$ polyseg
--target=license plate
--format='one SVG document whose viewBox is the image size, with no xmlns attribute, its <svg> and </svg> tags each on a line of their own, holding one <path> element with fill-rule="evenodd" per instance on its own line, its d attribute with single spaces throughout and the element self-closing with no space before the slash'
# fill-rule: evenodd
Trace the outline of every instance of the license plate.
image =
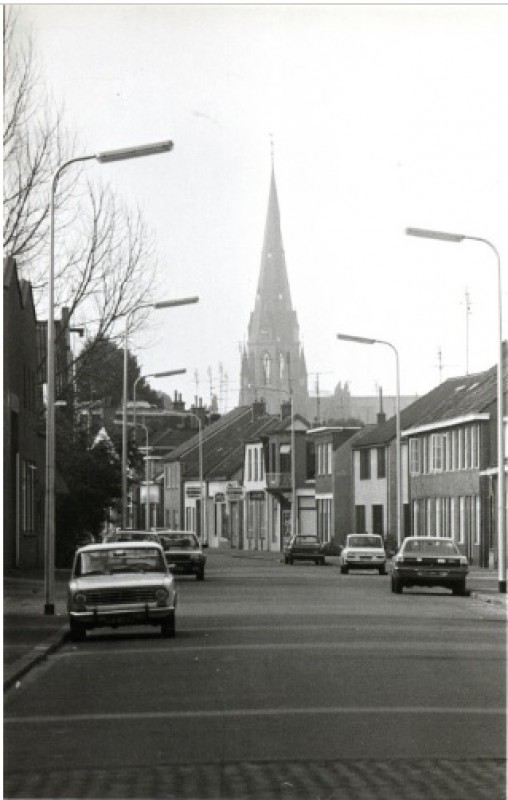
<svg viewBox="0 0 508 800">
<path fill-rule="evenodd" d="M 446 576 L 447 573 L 444 571 L 439 571 L 429 570 L 427 571 L 418 571 L 418 575 L 424 577 L 422 576 L 438 577 L 442 577 Z"/>
</svg>

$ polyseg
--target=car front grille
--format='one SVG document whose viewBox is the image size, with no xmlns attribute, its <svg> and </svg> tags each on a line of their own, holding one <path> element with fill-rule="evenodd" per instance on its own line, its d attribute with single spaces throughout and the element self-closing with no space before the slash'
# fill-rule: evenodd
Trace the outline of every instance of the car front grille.
<svg viewBox="0 0 508 800">
<path fill-rule="evenodd" d="M 86 591 L 86 606 L 94 606 L 117 605 L 156 602 L 155 587 L 133 587 L 131 588 L 123 588 L 105 589 L 90 591 Z"/>
</svg>

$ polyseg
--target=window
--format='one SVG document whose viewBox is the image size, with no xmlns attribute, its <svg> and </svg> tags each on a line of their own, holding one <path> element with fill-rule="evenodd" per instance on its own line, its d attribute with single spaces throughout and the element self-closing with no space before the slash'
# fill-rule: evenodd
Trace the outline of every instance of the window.
<svg viewBox="0 0 508 800">
<path fill-rule="evenodd" d="M 371 475 L 370 466 L 370 449 L 360 449 L 360 480 L 366 480 L 370 479 Z"/>
<path fill-rule="evenodd" d="M 258 481 L 258 453 L 257 449 L 254 449 L 253 453 L 254 467 L 254 481 Z"/>
<path fill-rule="evenodd" d="M 420 439 L 411 438 L 409 443 L 410 453 L 410 471 L 411 475 L 416 475 L 420 474 L 420 462 L 421 458 L 420 445 Z"/>
<path fill-rule="evenodd" d="M 252 482 L 252 449 L 248 448 L 248 456 L 247 475 L 247 479 Z"/>
<path fill-rule="evenodd" d="M 384 447 L 377 447 L 377 477 L 381 479 L 386 477 L 386 452 Z"/>
<path fill-rule="evenodd" d="M 259 451 L 260 461 L 260 480 L 264 480 L 264 457 L 263 450 L 261 447 Z"/>
<path fill-rule="evenodd" d="M 281 444 L 280 447 L 279 458 L 280 456 L 280 473 L 291 473 L 291 446 L 288 444 Z"/>
<path fill-rule="evenodd" d="M 435 472 L 441 472 L 444 468 L 444 436 L 441 434 L 432 434 L 430 438 L 430 471 Z"/>
<path fill-rule="evenodd" d="M 355 527 L 357 533 L 362 533 L 366 532 L 365 517 L 365 505 L 356 505 L 355 508 Z"/>
<path fill-rule="evenodd" d="M 332 503 L 331 499 L 317 499 L 316 503 L 317 507 L 317 530 L 318 538 L 324 543 L 329 542 L 332 534 Z"/>
<path fill-rule="evenodd" d="M 179 465 L 176 463 L 166 464 L 164 473 L 165 477 L 165 488 L 170 489 L 179 488 Z"/>
<path fill-rule="evenodd" d="M 458 538 L 458 544 L 464 544 L 465 538 L 465 527 L 466 523 L 465 506 L 465 497 L 459 497 L 459 515 Z"/>
<path fill-rule="evenodd" d="M 481 509 L 480 504 L 480 497 L 475 495 L 474 500 L 474 528 L 473 543 L 476 545 L 480 545 L 481 514 L 480 513 Z"/>
</svg>

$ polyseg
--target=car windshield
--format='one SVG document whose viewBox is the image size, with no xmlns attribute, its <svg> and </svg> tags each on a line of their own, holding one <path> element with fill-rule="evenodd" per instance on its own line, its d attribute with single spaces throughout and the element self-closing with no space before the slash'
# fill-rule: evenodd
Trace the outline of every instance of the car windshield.
<svg viewBox="0 0 508 800">
<path fill-rule="evenodd" d="M 158 542 L 158 536 L 155 534 L 139 532 L 121 532 L 116 535 L 116 541 L 149 541 Z"/>
<path fill-rule="evenodd" d="M 361 548 L 383 548 L 381 537 L 375 535 L 373 536 L 348 536 L 348 547 Z"/>
<path fill-rule="evenodd" d="M 166 566 L 160 549 L 156 548 L 112 548 L 103 550 L 93 550 L 80 553 L 77 559 L 75 571 L 75 576 L 98 575 L 108 575 L 113 573 L 130 572 L 161 572 L 166 571 Z"/>
<path fill-rule="evenodd" d="M 458 553 L 457 549 L 453 541 L 439 541 L 431 539 L 426 540 L 422 539 L 416 540 L 406 539 L 404 545 L 404 553 L 407 554 L 444 555 L 457 555 Z"/>
<path fill-rule="evenodd" d="M 199 543 L 195 535 L 191 533 L 187 534 L 177 533 L 179 534 L 164 534 L 159 537 L 165 550 L 180 549 L 187 549 L 199 547 Z"/>
</svg>

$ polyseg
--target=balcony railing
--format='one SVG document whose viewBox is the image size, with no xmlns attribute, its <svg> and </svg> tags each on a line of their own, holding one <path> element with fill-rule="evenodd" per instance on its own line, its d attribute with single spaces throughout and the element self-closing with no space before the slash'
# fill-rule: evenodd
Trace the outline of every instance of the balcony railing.
<svg viewBox="0 0 508 800">
<path fill-rule="evenodd" d="M 291 472 L 273 472 L 266 474 L 267 486 L 270 489 L 291 489 L 292 485 Z"/>
</svg>

